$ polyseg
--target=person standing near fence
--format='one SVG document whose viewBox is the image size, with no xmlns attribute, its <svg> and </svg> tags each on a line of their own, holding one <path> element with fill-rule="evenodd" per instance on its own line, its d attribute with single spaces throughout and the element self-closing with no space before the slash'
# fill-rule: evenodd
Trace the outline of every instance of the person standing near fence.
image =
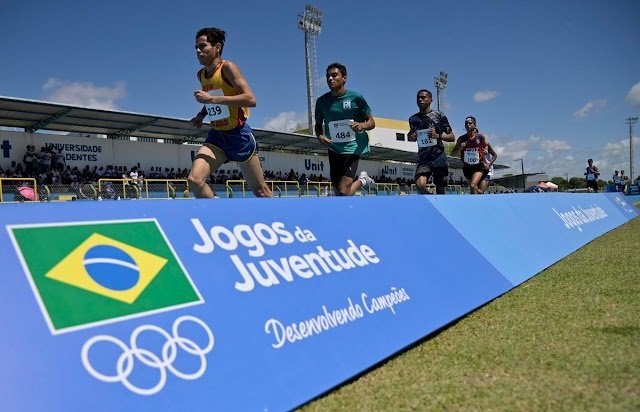
<svg viewBox="0 0 640 412">
<path fill-rule="evenodd" d="M 375 128 L 375 121 L 368 103 L 361 94 L 345 88 L 347 77 L 347 70 L 345 66 L 339 63 L 331 63 L 326 70 L 326 78 L 330 91 L 317 99 L 315 107 L 315 133 L 320 143 L 328 146 L 328 154 L 331 182 L 334 187 L 334 191 L 337 196 L 351 196 L 360 188 L 376 185 L 366 171 L 362 171 L 356 179 L 358 164 L 361 156 L 368 154 L 370 150 L 367 131 Z"/>
<path fill-rule="evenodd" d="M 207 183 L 209 175 L 229 160 L 238 162 L 247 183 L 256 197 L 273 197 L 271 190 L 265 181 L 257 153 L 257 143 L 247 122 L 250 107 L 256 107 L 256 99 L 249 85 L 236 64 L 228 60 L 223 60 L 221 56 L 227 34 L 219 28 L 212 27 L 202 29 L 197 32 L 195 46 L 197 58 L 204 67 L 198 71 L 197 77 L 202 87 L 194 92 L 195 100 L 205 106 L 190 122 L 196 127 L 200 129 L 206 117 L 212 126 L 204 144 L 195 156 L 188 178 L 190 190 L 199 198 L 214 198 L 215 194 Z"/>
<path fill-rule="evenodd" d="M 415 173 L 415 182 L 419 193 L 427 194 L 427 185 L 429 178 L 433 177 L 433 182 L 436 186 L 436 194 L 444 194 L 448 182 L 449 176 L 448 163 L 443 141 L 454 142 L 455 136 L 445 115 L 431 108 L 432 94 L 429 90 L 422 89 L 417 92 L 416 103 L 420 111 L 409 118 L 410 129 L 408 135 L 409 141 L 418 141 L 418 160 Z"/>
</svg>

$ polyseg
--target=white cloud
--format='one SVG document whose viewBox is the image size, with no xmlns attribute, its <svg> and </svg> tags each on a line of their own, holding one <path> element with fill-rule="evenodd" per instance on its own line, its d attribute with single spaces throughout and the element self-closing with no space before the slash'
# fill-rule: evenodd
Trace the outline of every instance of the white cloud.
<svg viewBox="0 0 640 412">
<path fill-rule="evenodd" d="M 585 118 L 591 111 L 595 111 L 599 110 L 603 108 L 607 105 L 607 99 L 598 99 L 596 100 L 591 100 L 586 103 L 583 107 L 576 111 L 573 115 L 578 118 Z"/>
<path fill-rule="evenodd" d="M 640 105 L 640 81 L 633 86 L 627 94 L 626 99 L 630 104 L 635 105 Z"/>
<path fill-rule="evenodd" d="M 498 155 L 498 163 L 509 167 L 509 169 L 497 172 L 497 176 L 501 176 L 505 174 L 520 174 L 522 166 L 526 173 L 546 172 L 550 178 L 557 176 L 561 176 L 567 173 L 567 157 L 572 157 L 566 153 L 571 151 L 572 147 L 566 140 L 558 139 L 550 139 L 539 136 L 533 135 L 525 139 L 503 141 L 499 136 L 490 137 L 489 141 Z M 523 159 L 522 165 L 519 159 Z"/>
<path fill-rule="evenodd" d="M 54 78 L 50 78 L 43 86 L 46 100 L 54 102 L 98 109 L 117 110 L 118 108 L 116 101 L 126 96 L 126 88 L 124 82 L 118 82 L 112 87 L 103 87 L 97 86 L 90 82 L 70 82 L 61 80 Z"/>
<path fill-rule="evenodd" d="M 484 91 L 480 91 L 476 92 L 473 96 L 474 101 L 478 103 L 481 103 L 489 101 L 493 99 L 498 96 L 498 92 L 496 91 L 490 90 L 486 90 Z"/>
<path fill-rule="evenodd" d="M 308 121 L 306 113 L 287 112 L 283 112 L 272 118 L 268 118 L 265 124 L 262 128 L 269 130 L 287 132 L 292 132 L 307 128 Z"/>
<path fill-rule="evenodd" d="M 562 140 L 548 140 L 544 139 L 546 140 L 541 141 L 541 145 L 542 149 L 543 149 L 551 154 L 555 154 L 557 152 L 571 149 L 571 147 L 566 141 Z"/>
<path fill-rule="evenodd" d="M 613 173 L 613 170 L 625 170 L 628 175 L 629 173 L 629 140 L 627 137 L 616 142 L 606 144 L 602 151 L 602 158 L 606 161 L 606 165 L 610 165 L 610 172 Z M 634 161 L 634 173 L 636 176 L 640 175 L 640 162 L 638 162 L 637 148 L 640 147 L 640 138 L 636 136 L 633 137 Z M 608 175 L 600 177 L 607 179 L 611 179 Z"/>
<path fill-rule="evenodd" d="M 549 138 L 533 135 L 525 139 L 513 140 L 494 135 L 487 135 L 488 139 L 498 156 L 497 163 L 509 167 L 509 169 L 496 171 L 496 178 L 508 174 L 521 174 L 521 165 L 519 159 L 523 159 L 525 172 L 530 173 L 544 172 L 548 175 L 549 179 L 567 174 L 571 177 L 583 177 L 587 163 L 587 158 L 594 158 L 594 163 L 601 169 L 601 179 L 610 181 L 614 170 L 624 170 L 629 174 L 629 139 L 604 139 L 601 147 L 589 147 L 574 146 L 566 140 Z M 635 155 L 634 172 L 636 176 L 640 175 L 640 163 Z M 634 148 L 640 147 L 640 137 L 633 137 Z"/>
</svg>

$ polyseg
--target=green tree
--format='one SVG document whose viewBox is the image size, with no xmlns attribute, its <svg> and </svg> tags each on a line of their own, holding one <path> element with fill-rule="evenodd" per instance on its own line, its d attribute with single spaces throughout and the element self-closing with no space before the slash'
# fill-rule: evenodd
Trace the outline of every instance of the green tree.
<svg viewBox="0 0 640 412">
<path fill-rule="evenodd" d="M 569 189 L 577 189 L 586 188 L 586 180 L 585 178 L 575 177 L 571 177 L 569 180 Z"/>
<path fill-rule="evenodd" d="M 558 191 L 566 191 L 568 187 L 569 182 L 565 179 L 561 177 L 553 177 L 550 181 L 558 186 Z"/>
</svg>

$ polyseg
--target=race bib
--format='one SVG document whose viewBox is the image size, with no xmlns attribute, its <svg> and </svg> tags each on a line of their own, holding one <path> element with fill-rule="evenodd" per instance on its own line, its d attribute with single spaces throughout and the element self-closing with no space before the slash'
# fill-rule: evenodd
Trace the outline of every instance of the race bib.
<svg viewBox="0 0 640 412">
<path fill-rule="evenodd" d="M 227 118 L 229 117 L 230 113 L 227 105 L 215 104 L 205 104 L 209 121 L 212 122 Z M 214 96 L 222 96 L 224 95 L 221 89 L 217 89 L 208 91 L 209 95 Z"/>
<path fill-rule="evenodd" d="M 480 162 L 479 149 L 480 148 L 472 148 L 464 151 L 464 160 L 463 158 L 464 163 L 472 165 L 478 164 Z"/>
<path fill-rule="evenodd" d="M 420 148 L 425 147 L 429 147 L 433 146 L 437 144 L 437 139 L 433 138 L 428 135 L 428 129 L 418 129 L 420 130 L 416 130 L 417 137 L 417 141 L 418 145 Z"/>
<path fill-rule="evenodd" d="M 341 120 L 333 121 L 328 123 L 329 129 L 329 133 L 330 137 L 333 142 L 342 143 L 353 141 L 356 139 L 356 132 L 352 130 L 350 126 L 354 121 L 351 119 Z"/>
<path fill-rule="evenodd" d="M 588 173 L 587 176 L 587 180 L 595 180 L 595 174 L 591 173 Z"/>
</svg>

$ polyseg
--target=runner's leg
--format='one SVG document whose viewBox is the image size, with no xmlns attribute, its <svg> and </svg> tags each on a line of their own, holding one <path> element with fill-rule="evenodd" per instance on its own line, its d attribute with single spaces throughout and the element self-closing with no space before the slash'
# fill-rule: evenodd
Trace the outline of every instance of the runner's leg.
<svg viewBox="0 0 640 412">
<path fill-rule="evenodd" d="M 270 188 L 265 182 L 263 171 L 260 164 L 258 156 L 255 155 L 246 161 L 240 164 L 240 168 L 246 181 L 247 181 L 248 186 L 256 197 L 274 197 Z"/>
<path fill-rule="evenodd" d="M 199 150 L 193 162 L 188 178 L 189 187 L 196 198 L 214 198 L 214 193 L 206 182 L 212 172 L 216 170 L 227 160 L 226 156 L 222 150 L 214 146 L 209 146 L 203 145 Z"/>
</svg>

